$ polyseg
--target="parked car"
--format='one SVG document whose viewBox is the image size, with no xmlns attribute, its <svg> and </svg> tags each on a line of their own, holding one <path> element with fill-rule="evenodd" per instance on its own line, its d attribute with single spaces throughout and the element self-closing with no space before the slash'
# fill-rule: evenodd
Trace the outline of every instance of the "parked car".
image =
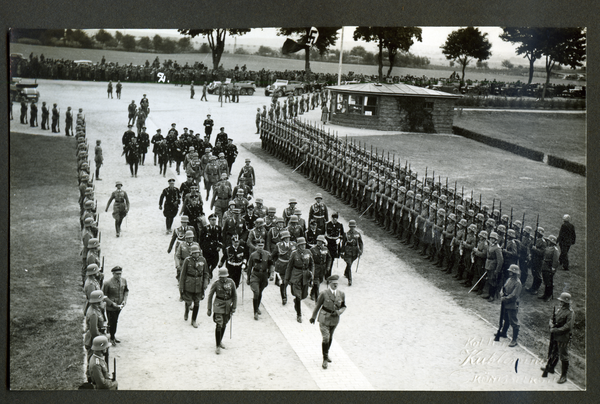
<svg viewBox="0 0 600 404">
<path fill-rule="evenodd" d="M 243 81 L 232 83 L 223 83 L 220 81 L 213 81 L 207 86 L 207 90 L 210 94 L 214 94 L 218 93 L 218 89 L 223 85 L 227 86 L 230 91 L 233 89 L 233 85 L 236 84 L 240 89 L 240 95 L 253 95 L 256 90 L 256 87 L 253 81 Z"/>
<path fill-rule="evenodd" d="M 25 82 L 20 78 L 12 78 L 10 85 L 10 96 L 12 101 L 17 102 L 25 101 L 29 103 L 30 102 L 38 102 L 40 97 L 40 93 L 37 89 L 39 83 L 33 82 Z"/>
<path fill-rule="evenodd" d="M 289 94 L 298 95 L 302 94 L 306 92 L 306 88 L 304 83 L 299 81 L 285 80 L 276 80 L 273 84 L 269 85 L 265 88 L 265 96 L 271 96 L 274 92 L 279 92 L 280 96 L 289 95 Z"/>
</svg>

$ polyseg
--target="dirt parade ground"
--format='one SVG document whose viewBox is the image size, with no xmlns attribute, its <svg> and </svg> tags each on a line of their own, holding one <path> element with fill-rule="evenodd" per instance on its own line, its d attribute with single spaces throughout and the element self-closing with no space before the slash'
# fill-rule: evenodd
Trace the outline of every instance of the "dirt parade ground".
<svg viewBox="0 0 600 404">
<path fill-rule="evenodd" d="M 344 261 L 334 263 L 333 271 L 341 277 L 340 288 L 345 294 L 348 308 L 341 318 L 330 353 L 332 362 L 327 370 L 322 369 L 321 338 L 318 325 L 308 323 L 315 303 L 307 298 L 302 303 L 303 323 L 297 323 L 292 301 L 282 307 L 278 288 L 271 281 L 264 292 L 259 322 L 253 319 L 252 293 L 248 285 L 238 287 L 238 307 L 223 341 L 226 349 L 215 355 L 214 321 L 206 315 L 206 299 L 201 302 L 197 329 L 183 320 L 184 303 L 180 302 L 173 256 L 167 250 L 171 236 L 166 234 L 164 216 L 158 205 L 159 197 L 169 178 L 175 178 L 177 188 L 185 179 L 185 173 L 176 174 L 174 165 L 167 170 L 166 178 L 161 176 L 150 151 L 136 178 L 131 177 L 122 152 L 121 136 L 127 128 L 127 105 L 133 100 L 138 104 L 144 93 L 148 96 L 151 111 L 146 121 L 147 131 L 151 138 L 159 127 L 165 136 L 171 124 L 176 122 L 180 135 L 184 126 L 203 134 L 203 121 L 209 113 L 216 124 L 211 143 L 222 125 L 238 147 L 239 154 L 232 170 L 231 183 L 235 182 L 246 157 L 250 158 L 256 174 L 255 197 L 263 197 L 265 207 L 276 207 L 278 217 L 291 197 L 296 198 L 306 220 L 316 192 L 322 192 L 330 213 L 338 211 L 345 229 L 358 214 L 289 167 L 261 151 L 255 124 L 256 109 L 271 102 L 260 89 L 252 96 L 240 96 L 240 103 L 217 103 L 217 96 L 208 95 L 208 102 L 200 101 L 201 87 L 197 87 L 195 99 L 190 99 L 189 86 L 177 87 L 170 84 L 124 84 L 122 99 L 106 99 L 106 83 L 39 80 L 41 100 L 61 106 L 61 129 L 67 106 L 84 109 L 90 150 L 99 138 L 102 142 L 104 161 L 95 187 L 106 274 L 116 265 L 121 266 L 130 288 L 128 303 L 119 318 L 118 337 L 122 342 L 110 350 L 111 358 L 118 358 L 119 390 L 414 390 L 467 391 L 538 390 L 557 391 L 586 389 L 571 382 L 557 384 L 559 373 L 542 379 L 540 368 L 547 362 L 525 346 L 508 347 L 511 338 L 493 342 L 497 325 L 458 304 L 453 296 L 426 278 L 418 261 L 405 259 L 395 246 L 397 240 L 366 231 L 359 220 L 358 229 L 363 235 L 365 251 L 359 262 L 354 263 L 353 285 L 349 287 L 343 277 Z M 123 225 L 121 237 L 116 237 L 111 207 L 106 214 L 104 209 L 117 180 L 122 181 L 132 205 Z M 41 134 L 42 130 L 16 124 L 22 132 Z M 73 232 L 79 232 L 79 223 L 73 216 Z M 64 251 L 78 261 L 79 251 Z M 204 212 L 208 217 L 210 204 L 204 200 Z M 73 282 L 80 282 L 80 273 L 73 274 Z M 73 185 L 73 199 L 77 199 L 77 187 Z M 490 304 L 477 297 L 478 305 Z M 200 192 L 205 200 L 206 194 L 202 183 Z M 568 181 L 572 174 L 566 173 L 562 179 Z M 15 103 L 14 114 L 18 120 L 18 107 Z M 310 116 L 316 118 L 319 111 L 311 111 Z M 43 131 L 47 136 L 65 136 L 51 133 Z M 172 226 L 179 227 L 179 215 Z"/>
</svg>

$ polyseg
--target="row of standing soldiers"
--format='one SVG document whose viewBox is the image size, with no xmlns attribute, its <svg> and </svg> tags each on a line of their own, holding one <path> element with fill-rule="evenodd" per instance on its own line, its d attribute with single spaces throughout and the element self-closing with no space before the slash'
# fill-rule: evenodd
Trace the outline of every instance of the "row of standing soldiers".
<svg viewBox="0 0 600 404">
<path fill-rule="evenodd" d="M 263 149 L 296 168 L 311 180 L 372 219 L 405 244 L 409 245 L 449 274 L 455 273 L 455 278 L 462 281 L 467 288 L 477 283 L 477 292 L 492 301 L 496 298 L 503 281 L 509 278 L 508 269 L 512 263 L 521 267 L 521 283 L 526 283 L 530 268 L 534 280 L 528 291 L 535 294 L 544 279 L 545 288 L 542 299 L 549 300 L 553 294 L 552 277 L 557 266 L 558 250 L 555 236 L 544 237 L 544 230 L 537 222 L 535 232 L 531 226 L 523 226 L 525 218 L 518 220 L 503 213 L 494 200 L 492 209 L 457 191 L 456 183 L 454 189 L 426 175 L 420 178 L 407 164 L 403 166 L 384 156 L 331 136 L 321 129 L 298 120 L 276 121 L 261 119 L 261 137 Z M 496 243 L 487 241 L 492 233 L 497 234 Z"/>
<path fill-rule="evenodd" d="M 60 110 L 55 102 L 53 105 L 51 121 L 50 118 L 50 111 L 46 105 L 46 102 L 42 102 L 41 113 L 41 130 L 49 130 L 51 122 L 52 133 L 60 133 Z M 38 108 L 36 102 L 31 102 L 31 106 L 24 99 L 20 104 L 20 124 L 28 124 L 32 127 L 38 127 Z M 65 113 L 65 136 L 73 136 L 73 116 L 70 106 Z M 10 120 L 13 120 L 13 102 L 11 99 L 10 110 Z M 79 112 L 81 113 L 81 108 Z"/>
</svg>

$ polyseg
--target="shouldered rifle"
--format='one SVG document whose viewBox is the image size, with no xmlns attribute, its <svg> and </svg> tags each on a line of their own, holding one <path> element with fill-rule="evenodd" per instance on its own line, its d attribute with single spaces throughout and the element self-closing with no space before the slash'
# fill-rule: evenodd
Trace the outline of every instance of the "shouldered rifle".
<svg viewBox="0 0 600 404">
<path fill-rule="evenodd" d="M 547 377 L 549 369 L 554 369 L 554 368 L 558 362 L 559 357 L 558 348 L 558 343 L 554 340 L 554 335 L 551 331 L 550 336 L 550 341 L 548 351 L 548 362 L 543 372 L 542 377 Z M 553 307 L 553 312 L 552 325 L 551 330 L 556 324 L 556 309 L 557 308 Z"/>
<path fill-rule="evenodd" d="M 522 223 L 521 225 L 520 236 L 520 240 L 522 240 L 523 231 L 525 224 L 525 213 L 523 213 Z"/>
<path fill-rule="evenodd" d="M 538 233 L 539 221 L 539 214 L 537 215 L 537 219 L 536 226 L 534 232 L 534 236 L 533 247 L 537 246 L 536 245 L 537 237 Z"/>
<path fill-rule="evenodd" d="M 500 340 L 501 333 L 504 323 L 505 305 L 503 301 L 501 304 L 500 318 L 499 323 L 499 327 L 494 339 L 496 342 Z M 502 294 L 504 294 L 504 290 L 502 290 Z"/>
</svg>

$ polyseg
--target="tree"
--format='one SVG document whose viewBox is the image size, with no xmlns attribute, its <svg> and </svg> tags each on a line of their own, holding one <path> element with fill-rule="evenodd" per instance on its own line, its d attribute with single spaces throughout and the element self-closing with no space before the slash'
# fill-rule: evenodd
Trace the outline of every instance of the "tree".
<svg viewBox="0 0 600 404">
<path fill-rule="evenodd" d="M 260 56 L 271 56 L 275 55 L 276 52 L 271 48 L 266 46 L 261 45 L 255 54 L 256 54 Z"/>
<path fill-rule="evenodd" d="M 541 52 L 537 47 L 537 41 L 535 37 L 536 28 L 503 28 L 503 33 L 499 36 L 503 41 L 512 43 L 513 44 L 520 43 L 516 50 L 516 55 L 524 55 L 529 61 L 529 75 L 528 84 L 531 84 L 533 76 L 535 61 L 542 56 Z"/>
<path fill-rule="evenodd" d="M 220 28 L 216 29 L 179 29 L 178 32 L 183 35 L 193 38 L 200 35 L 208 39 L 209 46 L 212 52 L 213 70 L 218 70 L 220 62 L 224 49 L 225 43 L 225 38 L 228 33 L 231 36 L 240 36 L 250 32 L 250 29 L 227 29 Z"/>
<path fill-rule="evenodd" d="M 442 52 L 448 60 L 453 60 L 459 63 L 462 67 L 462 74 L 460 87 L 464 83 L 465 69 L 472 59 L 476 59 L 480 62 L 489 59 L 492 54 L 490 50 L 492 45 L 486 37 L 488 33 L 481 33 L 478 28 L 468 27 L 451 32 L 448 36 L 445 44 L 441 46 Z"/>
<path fill-rule="evenodd" d="M 159 35 L 157 34 L 153 37 L 152 42 L 153 46 L 156 51 L 160 52 L 162 48 L 163 42 L 163 38 Z"/>
<path fill-rule="evenodd" d="M 122 41 L 121 40 L 124 49 L 128 51 L 134 50 L 136 46 L 136 41 L 134 36 L 128 34 L 123 36 Z"/>
<path fill-rule="evenodd" d="M 305 72 L 310 73 L 310 47 L 306 46 L 310 33 L 312 27 L 302 27 L 300 28 L 281 28 L 277 31 L 277 35 L 287 37 L 294 36 L 298 38 L 299 44 L 304 46 L 305 54 Z M 318 31 L 318 38 L 314 45 L 314 46 L 318 51 L 320 55 L 325 54 L 329 47 L 335 45 L 337 38 L 337 31 L 343 27 L 316 27 Z"/>
<path fill-rule="evenodd" d="M 199 53 L 209 53 L 212 51 L 207 43 L 202 43 L 199 49 Z"/>
<path fill-rule="evenodd" d="M 186 52 L 192 50 L 193 48 L 191 44 L 191 38 L 185 37 L 178 39 L 177 46 L 180 52 Z"/>
<path fill-rule="evenodd" d="M 122 43 L 123 35 L 120 31 L 116 31 L 114 37 L 118 44 Z"/>
<path fill-rule="evenodd" d="M 350 55 L 360 57 L 364 59 L 365 57 L 368 52 L 366 50 L 363 46 L 354 46 L 350 51 Z"/>
<path fill-rule="evenodd" d="M 161 47 L 161 51 L 165 53 L 173 53 L 176 51 L 177 47 L 177 42 L 174 40 L 169 38 L 165 38 L 162 43 Z"/>
<path fill-rule="evenodd" d="M 586 32 L 585 28 L 573 27 L 575 28 L 538 28 L 535 34 L 537 41 L 537 45 L 545 59 L 546 79 L 541 99 L 543 101 L 545 97 L 546 90 L 550 80 L 550 76 L 553 68 L 561 66 L 568 66 L 574 69 L 581 66 L 586 59 Z"/>
<path fill-rule="evenodd" d="M 247 50 L 242 47 L 239 47 L 235 49 L 234 54 L 248 55 L 250 53 Z"/>
<path fill-rule="evenodd" d="M 383 66 L 384 48 L 386 48 L 390 66 L 386 76 L 389 77 L 391 73 L 398 50 L 407 52 L 414 43 L 413 37 L 419 41 L 422 41 L 421 32 L 421 28 L 415 27 L 376 27 L 360 26 L 355 29 L 353 37 L 355 41 L 361 39 L 367 42 L 377 42 L 379 51 L 378 58 L 378 62 L 379 68 L 378 73 L 380 82 L 383 78 Z"/>
<path fill-rule="evenodd" d="M 502 67 L 503 67 L 507 69 L 512 69 L 514 68 L 514 64 L 512 64 L 508 59 L 506 59 L 501 62 Z"/>
<path fill-rule="evenodd" d="M 148 50 L 152 48 L 152 42 L 148 36 L 147 36 L 140 38 L 137 44 L 141 49 Z"/>
<path fill-rule="evenodd" d="M 95 37 L 95 40 L 105 46 L 106 46 L 107 43 L 113 39 L 113 36 L 108 32 L 103 29 L 101 29 L 96 33 Z"/>
</svg>

